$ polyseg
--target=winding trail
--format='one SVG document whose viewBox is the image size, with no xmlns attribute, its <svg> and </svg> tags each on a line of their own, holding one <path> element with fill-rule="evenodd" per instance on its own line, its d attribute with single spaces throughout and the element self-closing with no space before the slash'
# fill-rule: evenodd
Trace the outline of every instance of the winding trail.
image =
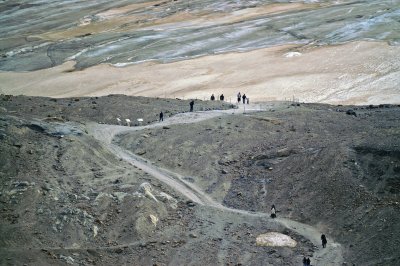
<svg viewBox="0 0 400 266">
<path fill-rule="evenodd" d="M 265 213 L 242 210 L 230 208 L 224 206 L 210 197 L 195 185 L 184 180 L 181 175 L 155 165 L 151 162 L 122 148 L 112 143 L 115 136 L 119 134 L 146 129 L 178 124 L 196 123 L 208 119 L 229 114 L 238 114 L 243 112 L 237 110 L 210 111 L 178 114 L 159 123 L 143 126 L 131 127 L 90 123 L 87 126 L 89 133 L 108 147 L 111 152 L 136 167 L 151 175 L 172 188 L 190 200 L 198 204 L 242 215 L 257 217 L 269 219 L 269 215 Z M 312 265 L 325 265 L 342 265 L 344 261 L 342 248 L 340 244 L 333 241 L 332 238 L 328 237 L 328 244 L 326 248 L 322 248 L 320 237 L 322 233 L 317 228 L 286 218 L 278 218 L 273 220 L 310 240 L 314 245 L 316 250 L 312 259 Z M 258 111 L 261 109 L 247 109 L 247 112 Z"/>
</svg>

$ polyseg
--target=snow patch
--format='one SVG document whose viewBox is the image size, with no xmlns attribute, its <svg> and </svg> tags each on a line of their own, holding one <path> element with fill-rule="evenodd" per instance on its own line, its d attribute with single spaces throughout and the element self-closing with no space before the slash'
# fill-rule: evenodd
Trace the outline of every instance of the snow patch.
<svg viewBox="0 0 400 266">
<path fill-rule="evenodd" d="M 298 243 L 290 237 L 286 235 L 280 233 L 274 232 L 270 232 L 268 233 L 259 235 L 256 239 L 256 244 L 259 246 L 273 246 L 284 247 L 282 246 L 291 247 L 295 247 Z"/>
<path fill-rule="evenodd" d="M 284 55 L 286 58 L 297 57 L 301 56 L 302 54 L 299 52 L 289 52 Z"/>
</svg>

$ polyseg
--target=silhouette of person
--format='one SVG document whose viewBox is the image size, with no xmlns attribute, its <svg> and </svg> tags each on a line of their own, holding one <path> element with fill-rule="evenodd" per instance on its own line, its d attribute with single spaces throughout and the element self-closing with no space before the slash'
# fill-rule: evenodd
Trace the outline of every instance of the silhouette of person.
<svg viewBox="0 0 400 266">
<path fill-rule="evenodd" d="M 220 96 L 220 100 L 223 101 L 224 101 L 224 95 L 222 93 Z"/>
<path fill-rule="evenodd" d="M 246 102 L 246 95 L 244 93 L 242 97 L 243 101 L 243 104 L 247 103 Z"/>
<path fill-rule="evenodd" d="M 241 94 L 240 92 L 237 94 L 237 98 L 239 104 L 241 100 Z"/>
<path fill-rule="evenodd" d="M 190 112 L 193 112 L 194 100 L 193 100 L 189 103 L 190 105 Z"/>
<path fill-rule="evenodd" d="M 303 257 L 303 266 L 307 266 L 307 261 L 306 257 Z"/>
<path fill-rule="evenodd" d="M 249 98 L 247 96 L 247 104 L 249 104 Z"/>
<path fill-rule="evenodd" d="M 213 93 L 211 96 L 211 101 L 214 101 L 215 99 L 215 97 Z"/>
<path fill-rule="evenodd" d="M 327 243 L 327 240 L 325 235 L 323 233 L 321 236 L 322 243 L 322 247 L 325 248 Z"/>
<path fill-rule="evenodd" d="M 271 210 L 271 218 L 276 218 L 276 210 L 275 205 L 272 205 Z"/>
<path fill-rule="evenodd" d="M 306 262 L 307 264 L 305 265 L 309 265 L 307 266 L 311 265 L 311 263 L 310 258 L 307 258 Z"/>
<path fill-rule="evenodd" d="M 161 111 L 159 115 L 159 121 L 163 121 L 163 112 Z"/>
</svg>

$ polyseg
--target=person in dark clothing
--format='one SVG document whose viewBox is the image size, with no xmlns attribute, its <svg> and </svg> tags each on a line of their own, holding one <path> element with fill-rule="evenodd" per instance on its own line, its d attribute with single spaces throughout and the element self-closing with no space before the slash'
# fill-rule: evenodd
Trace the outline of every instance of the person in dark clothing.
<svg viewBox="0 0 400 266">
<path fill-rule="evenodd" d="M 311 265 L 311 263 L 310 258 L 307 258 L 306 262 L 307 264 L 305 265 L 309 265 L 307 266 Z"/>
<path fill-rule="evenodd" d="M 306 257 L 303 257 L 303 266 L 307 266 L 307 261 Z"/>
<path fill-rule="evenodd" d="M 323 233 L 321 236 L 322 243 L 322 247 L 325 248 L 327 243 L 327 240 L 325 235 Z"/>
<path fill-rule="evenodd" d="M 220 96 L 220 101 L 224 101 L 224 95 L 222 93 Z"/>
<path fill-rule="evenodd" d="M 237 98 L 239 104 L 241 100 L 241 94 L 240 92 L 237 94 Z"/>
<path fill-rule="evenodd" d="M 246 102 L 246 95 L 244 93 L 242 97 L 243 101 L 243 104 L 247 103 Z"/>
<path fill-rule="evenodd" d="M 163 112 L 161 111 L 159 115 L 159 121 L 163 121 Z"/>
<path fill-rule="evenodd" d="M 193 99 L 190 103 L 190 112 L 193 112 L 194 101 Z"/>
<path fill-rule="evenodd" d="M 214 101 L 215 99 L 215 97 L 213 93 L 211 96 L 211 101 Z"/>
<path fill-rule="evenodd" d="M 276 218 L 276 210 L 275 205 L 272 205 L 271 210 L 271 218 Z"/>
</svg>

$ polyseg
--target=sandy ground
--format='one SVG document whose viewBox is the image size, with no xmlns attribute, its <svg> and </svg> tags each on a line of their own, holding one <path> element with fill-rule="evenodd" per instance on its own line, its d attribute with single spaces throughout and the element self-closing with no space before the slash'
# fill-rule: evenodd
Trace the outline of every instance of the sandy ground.
<svg viewBox="0 0 400 266">
<path fill-rule="evenodd" d="M 315 48 L 284 46 L 263 49 L 247 52 L 209 56 L 165 64 L 153 63 L 143 63 L 119 68 L 105 64 L 74 72 L 74 62 L 69 62 L 54 68 L 25 73 L 5 72 L 0 73 L 0 92 L 4 94 L 59 97 L 88 96 L 98 96 L 112 94 L 175 98 L 207 98 L 213 93 L 217 95 L 223 93 L 227 101 L 234 100 L 238 91 L 245 93 L 251 101 L 282 100 L 294 97 L 300 101 L 329 103 L 358 104 L 400 103 L 399 84 L 400 70 L 400 47 L 392 46 L 379 42 L 355 42 L 336 46 L 323 46 Z"/>
</svg>

